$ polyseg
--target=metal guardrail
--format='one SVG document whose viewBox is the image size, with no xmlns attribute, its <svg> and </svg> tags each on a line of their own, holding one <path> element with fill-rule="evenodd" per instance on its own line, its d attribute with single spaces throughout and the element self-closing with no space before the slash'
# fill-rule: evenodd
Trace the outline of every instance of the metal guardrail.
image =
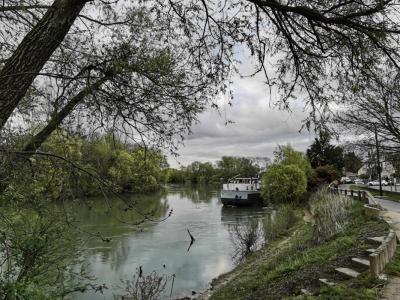
<svg viewBox="0 0 400 300">
<path fill-rule="evenodd" d="M 375 198 L 374 197 L 369 191 L 363 190 L 343 189 L 337 188 L 332 186 L 332 183 L 328 188 L 332 193 L 337 194 L 353 197 L 355 199 L 357 199 L 367 204 L 371 204 L 375 206 L 380 206 L 380 204 L 376 202 Z"/>
</svg>

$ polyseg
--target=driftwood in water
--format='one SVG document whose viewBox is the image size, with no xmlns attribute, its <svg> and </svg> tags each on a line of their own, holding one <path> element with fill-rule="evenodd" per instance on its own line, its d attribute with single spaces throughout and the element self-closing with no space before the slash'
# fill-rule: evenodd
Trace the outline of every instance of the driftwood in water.
<svg viewBox="0 0 400 300">
<path fill-rule="evenodd" d="M 190 232 L 188 228 L 187 231 L 191 239 L 190 245 L 189 246 L 187 250 L 188 253 L 191 247 L 195 241 L 195 239 L 191 233 Z"/>
</svg>

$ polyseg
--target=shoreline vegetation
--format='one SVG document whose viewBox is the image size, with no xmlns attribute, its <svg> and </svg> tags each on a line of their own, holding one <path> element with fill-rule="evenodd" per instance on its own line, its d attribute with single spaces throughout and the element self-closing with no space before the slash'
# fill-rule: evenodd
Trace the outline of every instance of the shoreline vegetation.
<svg viewBox="0 0 400 300">
<path fill-rule="evenodd" d="M 289 217 L 280 215 L 282 208 L 278 208 L 276 217 L 272 226 L 265 226 L 264 220 L 264 234 L 266 238 L 271 237 L 261 249 L 251 253 L 230 272 L 222 275 L 212 281 L 210 290 L 204 293 L 200 299 L 220 300 L 225 299 L 375 299 L 383 285 L 382 281 L 372 278 L 365 269 L 357 269 L 364 272 L 357 278 L 349 279 L 335 272 L 335 268 L 353 266 L 351 258 L 359 256 L 365 256 L 371 245 L 366 241 L 367 237 L 385 235 L 389 229 L 388 225 L 383 221 L 364 215 L 362 203 L 342 196 L 328 194 L 325 190 L 312 195 L 307 203 L 293 208 L 293 214 Z M 336 283 L 333 287 L 319 282 L 320 277 Z M 286 224 L 291 223 L 287 228 L 276 223 L 283 223 L 281 219 L 286 219 Z"/>
<path fill-rule="evenodd" d="M 106 286 L 96 284 L 83 269 L 79 277 L 89 279 L 87 283 L 76 282 L 76 274 L 67 273 L 69 266 L 79 264 L 79 253 L 83 248 L 84 241 L 74 233 L 81 229 L 74 222 L 74 210 L 54 212 L 50 204 L 54 201 L 75 199 L 84 201 L 85 197 L 111 193 L 121 195 L 126 192 L 143 194 L 158 190 L 165 184 L 201 184 L 220 183 L 222 178 L 227 179 L 235 176 L 252 177 L 262 169 L 248 158 L 224 156 L 214 164 L 195 162 L 178 170 L 169 167 L 165 155 L 159 150 L 136 146 L 124 142 L 117 136 L 110 133 L 85 137 L 58 130 L 52 134 L 42 146 L 40 154 L 51 154 L 28 157 L 29 164 L 21 161 L 12 173 L 3 184 L 0 200 L 4 209 L 2 223 L 4 230 L 3 243 L 7 246 L 8 241 L 17 241 L 19 248 L 7 258 L 11 271 L 7 273 L 8 283 L 2 289 L 8 294 L 22 295 L 26 298 L 58 299 L 72 293 L 91 290 L 102 291 Z M 276 209 L 267 216 L 231 226 L 229 233 L 235 248 L 234 259 L 238 264 L 234 270 L 215 279 L 212 284 L 210 299 L 374 299 L 383 283 L 363 273 L 356 279 L 347 280 L 335 272 L 334 268 L 350 266 L 352 257 L 366 256 L 367 237 L 382 235 L 388 230 L 387 224 L 363 215 L 362 204 L 342 196 L 329 194 L 323 187 L 339 177 L 340 172 L 334 162 L 336 158 L 343 158 L 342 152 L 334 159 L 317 161 L 321 157 L 308 151 L 307 155 L 287 145 L 275 148 L 273 161 L 262 175 L 261 194 L 264 206 L 271 206 Z M 117 207 L 125 212 L 127 217 L 142 216 L 133 225 L 143 224 L 148 218 L 148 213 L 135 201 L 122 201 L 121 207 Z M 140 294 L 144 288 L 138 288 L 143 279 L 134 278 L 127 284 L 132 288 L 130 295 Z M 108 244 L 112 241 L 101 232 L 96 232 L 93 236 Z M 151 273 L 147 284 L 162 283 L 156 273 Z M 321 278 L 336 282 L 335 286 L 326 286 L 319 282 Z M 27 136 L 21 136 L 14 146 L 18 148 L 24 144 Z M 63 251 L 66 238 L 72 246 L 70 251 Z M 50 280 L 55 274 L 61 279 L 55 284 Z M 34 253 L 38 253 L 34 260 L 24 259 Z M 164 285 L 156 285 L 158 293 L 162 293 Z M 19 215 L 29 216 L 27 221 L 19 219 Z M 9 217 L 6 211 L 15 211 L 15 215 Z M 16 281 L 14 274 L 24 270 Z M 117 203 L 110 204 L 107 198 L 106 205 L 110 208 Z M 164 214 L 169 210 L 166 206 L 160 211 Z"/>
</svg>

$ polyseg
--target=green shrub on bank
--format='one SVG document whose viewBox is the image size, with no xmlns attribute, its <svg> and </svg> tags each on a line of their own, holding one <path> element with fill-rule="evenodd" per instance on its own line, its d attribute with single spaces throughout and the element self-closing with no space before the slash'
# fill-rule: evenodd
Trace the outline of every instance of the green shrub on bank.
<svg viewBox="0 0 400 300">
<path fill-rule="evenodd" d="M 290 203 L 297 202 L 306 191 L 307 189 L 307 178 L 303 170 L 296 165 L 274 164 L 268 168 L 262 179 L 262 185 L 261 194 L 264 200 L 273 203 Z"/>
<path fill-rule="evenodd" d="M 306 177 L 309 178 L 314 175 L 314 171 L 306 155 L 305 155 L 300 151 L 295 150 L 290 144 L 286 145 L 286 146 L 282 145 L 278 145 L 278 146 L 274 151 L 274 162 L 283 165 L 293 165 L 297 166 L 304 172 Z"/>
<path fill-rule="evenodd" d="M 326 240 L 340 232 L 343 232 L 351 222 L 352 218 L 351 216 L 354 200 L 348 197 L 329 193 L 326 189 L 322 189 L 311 196 L 309 201 L 310 209 L 315 221 L 315 235 L 318 241 Z"/>
<path fill-rule="evenodd" d="M 327 165 L 323 166 L 318 166 L 315 170 L 313 176 L 311 176 L 308 180 L 308 185 L 310 190 L 313 190 L 319 187 L 330 184 L 332 182 L 337 179 L 338 179 L 339 175 L 337 170 L 336 169 L 333 165 Z"/>
</svg>

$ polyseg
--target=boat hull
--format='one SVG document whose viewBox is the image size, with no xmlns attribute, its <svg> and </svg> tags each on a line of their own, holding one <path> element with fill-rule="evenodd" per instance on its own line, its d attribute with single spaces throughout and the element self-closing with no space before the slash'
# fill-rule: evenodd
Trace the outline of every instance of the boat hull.
<svg viewBox="0 0 400 300">
<path fill-rule="evenodd" d="M 259 191 L 228 191 L 224 190 L 226 191 L 221 191 L 221 201 L 224 205 L 233 206 L 246 206 L 257 205 L 261 204 L 261 200 L 260 193 Z"/>
</svg>

